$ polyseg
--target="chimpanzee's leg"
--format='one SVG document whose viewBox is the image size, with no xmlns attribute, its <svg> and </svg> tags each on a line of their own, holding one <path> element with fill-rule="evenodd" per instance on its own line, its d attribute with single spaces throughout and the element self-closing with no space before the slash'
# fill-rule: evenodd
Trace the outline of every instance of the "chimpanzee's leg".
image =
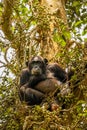
<svg viewBox="0 0 87 130">
<path fill-rule="evenodd" d="M 37 84 L 34 88 L 35 89 L 45 94 L 45 95 L 51 93 L 55 93 L 56 91 L 61 89 L 61 85 L 60 81 L 59 81 L 54 78 L 53 79 L 49 78 L 51 79 L 47 79 Z"/>
</svg>

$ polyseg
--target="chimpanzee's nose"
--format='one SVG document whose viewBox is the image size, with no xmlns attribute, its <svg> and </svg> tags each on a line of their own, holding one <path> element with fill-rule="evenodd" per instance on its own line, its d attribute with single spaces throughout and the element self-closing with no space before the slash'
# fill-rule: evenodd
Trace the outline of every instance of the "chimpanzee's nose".
<svg viewBox="0 0 87 130">
<path fill-rule="evenodd" d="M 36 65 L 34 68 L 35 68 L 36 70 L 40 68 Z"/>
</svg>

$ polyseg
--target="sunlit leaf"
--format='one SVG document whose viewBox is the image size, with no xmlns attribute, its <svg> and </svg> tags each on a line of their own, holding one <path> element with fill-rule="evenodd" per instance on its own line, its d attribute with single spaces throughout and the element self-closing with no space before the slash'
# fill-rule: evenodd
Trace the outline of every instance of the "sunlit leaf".
<svg viewBox="0 0 87 130">
<path fill-rule="evenodd" d="M 83 30 L 82 34 L 83 36 L 87 34 L 87 29 L 85 30 Z"/>
<path fill-rule="evenodd" d="M 75 6 L 75 7 L 79 5 L 79 1 L 73 1 L 73 5 L 71 6 Z"/>
<path fill-rule="evenodd" d="M 77 27 L 83 23 L 83 21 L 81 20 L 75 23 L 75 27 Z"/>
</svg>

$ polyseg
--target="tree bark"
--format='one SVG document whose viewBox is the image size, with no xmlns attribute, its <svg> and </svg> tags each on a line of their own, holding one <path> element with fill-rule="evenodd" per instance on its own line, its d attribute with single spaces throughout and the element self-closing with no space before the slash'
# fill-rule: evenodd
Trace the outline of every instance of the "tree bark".
<svg viewBox="0 0 87 130">
<path fill-rule="evenodd" d="M 59 23 L 57 22 L 56 21 L 56 17 L 58 17 L 61 21 L 62 22 L 63 22 L 66 29 L 67 30 L 68 30 L 67 15 L 66 16 L 65 6 L 66 0 L 40 0 L 41 5 L 44 7 L 48 15 L 49 13 L 51 17 L 51 19 L 49 24 L 50 28 L 50 32 L 49 30 L 48 35 L 45 35 L 45 40 L 43 39 L 41 43 L 41 49 L 43 50 L 44 47 L 44 55 L 49 59 L 53 58 L 54 59 L 57 53 L 58 54 L 60 52 L 60 48 L 59 44 L 53 41 L 52 36 L 53 38 L 53 34 L 55 30 L 56 29 L 57 29 L 60 36 L 62 33 L 62 31 Z"/>
</svg>

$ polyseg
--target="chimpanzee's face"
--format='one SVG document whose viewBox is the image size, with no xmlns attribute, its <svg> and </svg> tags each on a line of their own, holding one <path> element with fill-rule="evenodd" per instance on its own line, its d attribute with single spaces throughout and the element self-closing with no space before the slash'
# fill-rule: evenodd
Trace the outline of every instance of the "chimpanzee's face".
<svg viewBox="0 0 87 130">
<path fill-rule="evenodd" d="M 32 58 L 28 65 L 31 75 L 41 75 L 45 73 L 46 71 L 46 64 L 43 58 L 39 56 L 36 56 Z"/>
</svg>

